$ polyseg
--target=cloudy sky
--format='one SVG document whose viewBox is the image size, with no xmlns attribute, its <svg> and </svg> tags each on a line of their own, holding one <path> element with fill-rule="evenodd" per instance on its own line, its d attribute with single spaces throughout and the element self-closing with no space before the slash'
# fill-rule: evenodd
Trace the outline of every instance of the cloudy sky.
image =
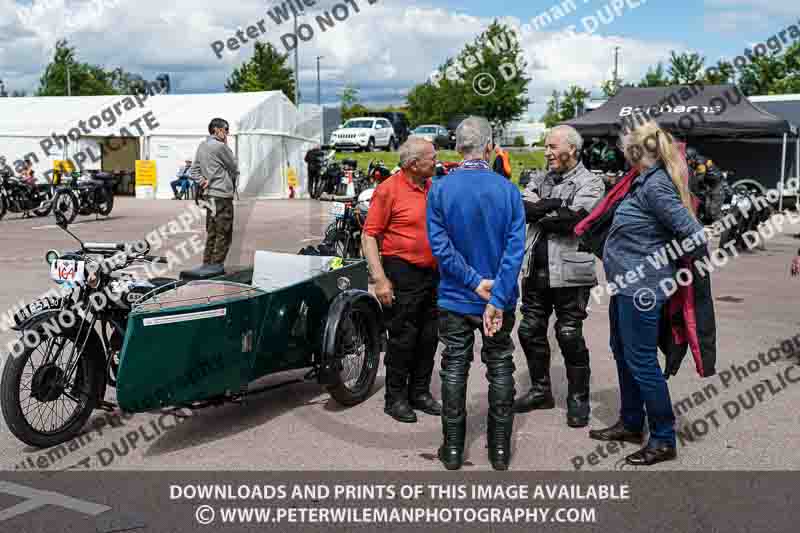
<svg viewBox="0 0 800 533">
<path fill-rule="evenodd" d="M 519 29 L 529 65 L 531 116 L 538 119 L 551 92 L 575 84 L 592 89 L 598 97 L 600 82 L 611 77 L 614 46 L 621 47 L 621 74 L 626 79 L 639 80 L 649 65 L 668 58 L 670 50 L 701 52 L 711 62 L 741 54 L 745 47 L 764 40 L 800 18 L 796 0 L 575 0 L 570 13 L 537 30 L 532 25 L 535 16 L 565 2 L 526 0 L 433 0 L 414 2 L 393 0 L 318 0 L 304 18 L 316 31 L 309 41 L 300 43 L 301 101 L 316 102 L 316 56 L 321 55 L 322 102 L 335 103 L 345 83 L 357 86 L 365 103 L 401 103 L 410 87 L 426 80 L 432 71 L 498 17 Z M 252 38 L 236 51 L 225 49 L 218 60 L 210 43 L 234 37 L 237 30 L 262 21 L 267 31 L 262 38 L 285 50 L 280 38 L 292 29 L 292 23 L 277 24 L 266 14 L 284 0 L 242 0 L 227 2 L 212 0 L 0 0 L 0 76 L 8 90 L 23 89 L 32 93 L 59 37 L 68 39 L 82 61 L 138 72 L 151 79 L 160 72 L 169 72 L 175 93 L 220 92 L 230 71 L 253 54 Z M 314 18 L 339 5 L 335 13 L 344 19 L 322 33 Z M 625 6 L 606 23 L 600 22 L 598 15 L 610 3 Z M 564 33 L 572 25 L 574 34 Z"/>
</svg>

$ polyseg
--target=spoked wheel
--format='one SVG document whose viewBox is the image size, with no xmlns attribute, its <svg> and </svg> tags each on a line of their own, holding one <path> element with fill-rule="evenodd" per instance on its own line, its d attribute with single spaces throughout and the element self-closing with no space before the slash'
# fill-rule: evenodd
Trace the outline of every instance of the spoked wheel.
<svg viewBox="0 0 800 533">
<path fill-rule="evenodd" d="M 67 190 L 63 190 L 58 192 L 53 203 L 54 209 L 62 214 L 67 222 L 67 223 L 71 224 L 79 214 L 79 203 L 77 197 L 72 191 Z"/>
<path fill-rule="evenodd" d="M 19 439 L 29 445 L 43 448 L 54 446 L 69 440 L 79 433 L 97 405 L 104 388 L 104 368 L 98 367 L 85 351 L 71 369 L 66 368 L 70 355 L 75 348 L 75 344 L 68 334 L 64 336 L 45 337 L 40 330 L 40 341 L 38 345 L 26 347 L 19 356 L 8 355 L 2 378 L 2 412 L 9 430 Z M 85 350 L 97 348 L 92 342 L 88 342 Z"/>
<path fill-rule="evenodd" d="M 327 390 L 336 401 L 345 407 L 359 404 L 367 398 L 374 384 L 380 361 L 381 346 L 377 318 L 374 312 L 365 301 L 355 301 L 343 317 L 336 334 L 335 349 L 335 357 L 339 357 L 339 370 L 336 383 L 327 386 Z"/>
<path fill-rule="evenodd" d="M 42 193 L 45 197 L 41 203 L 39 207 L 33 209 L 33 213 L 37 216 L 42 217 L 49 215 L 52 209 L 53 205 L 52 199 L 53 199 L 51 189 L 46 194 Z"/>
<path fill-rule="evenodd" d="M 98 192 L 99 200 L 97 204 L 97 213 L 103 216 L 108 216 L 113 209 L 114 201 L 114 196 L 112 192 L 105 190 Z"/>
</svg>

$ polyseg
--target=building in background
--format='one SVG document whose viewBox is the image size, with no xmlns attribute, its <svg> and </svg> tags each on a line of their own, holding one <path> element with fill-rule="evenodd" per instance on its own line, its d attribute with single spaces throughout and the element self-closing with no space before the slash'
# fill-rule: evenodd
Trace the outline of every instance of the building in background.
<svg viewBox="0 0 800 533">
<path fill-rule="evenodd" d="M 125 95 L 99 96 L 0 98 L 0 152 L 10 163 L 29 156 L 39 177 L 53 168 L 54 161 L 74 158 L 80 152 L 93 154 L 83 164 L 84 169 L 134 172 L 136 159 L 156 161 L 155 198 L 173 198 L 170 183 L 186 158 L 193 158 L 198 144 L 208 136 L 207 125 L 213 117 L 222 117 L 230 123 L 229 145 L 239 159 L 240 175 L 238 186 L 240 195 L 261 198 L 289 198 L 288 176 L 290 168 L 295 170 L 299 182 L 294 191 L 302 196 L 306 191 L 305 153 L 323 138 L 325 122 L 324 113 L 303 115 L 281 91 L 264 92 L 168 95 L 150 96 L 128 112 L 118 104 L 126 99 Z M 70 130 L 115 106 L 123 111 L 114 121 L 107 120 L 76 141 L 70 141 L 62 148 L 46 154 L 40 143 L 54 135 L 65 138 Z M 132 134 L 125 138 L 124 148 L 102 154 L 101 145 L 112 146 L 121 145 L 117 139 L 123 126 Z M 158 125 L 150 130 L 140 119 L 141 133 L 129 124 L 148 113 Z"/>
</svg>

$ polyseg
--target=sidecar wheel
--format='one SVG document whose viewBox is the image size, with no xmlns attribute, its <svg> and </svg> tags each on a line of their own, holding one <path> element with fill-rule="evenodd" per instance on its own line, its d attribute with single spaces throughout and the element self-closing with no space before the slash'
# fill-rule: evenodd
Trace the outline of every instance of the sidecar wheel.
<svg viewBox="0 0 800 533">
<path fill-rule="evenodd" d="M 60 383 L 64 376 L 64 366 L 74 343 L 66 336 L 45 337 L 39 329 L 41 343 L 35 346 L 27 346 L 19 356 L 8 355 L 2 376 L 0 402 L 3 416 L 10 431 L 20 440 L 29 445 L 41 448 L 51 447 L 68 441 L 78 434 L 97 405 L 104 386 L 104 368 L 96 364 L 96 360 L 85 352 L 79 359 L 73 378 L 65 386 Z M 56 356 L 45 359 L 50 343 L 55 343 Z M 86 349 L 96 349 L 96 346 L 87 346 Z M 64 420 L 55 420 L 62 415 Z"/>
<path fill-rule="evenodd" d="M 339 371 L 336 375 L 336 382 L 327 386 L 327 390 L 338 403 L 344 406 L 354 406 L 364 401 L 369 395 L 375 381 L 380 361 L 381 343 L 378 322 L 374 312 L 364 300 L 354 302 L 342 320 L 336 334 L 335 351 L 336 357 L 341 357 Z"/>
</svg>

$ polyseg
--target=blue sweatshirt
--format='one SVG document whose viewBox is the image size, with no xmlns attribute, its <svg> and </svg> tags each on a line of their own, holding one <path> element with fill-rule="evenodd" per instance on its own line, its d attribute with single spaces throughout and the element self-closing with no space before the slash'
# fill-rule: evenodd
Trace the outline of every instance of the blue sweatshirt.
<svg viewBox="0 0 800 533">
<path fill-rule="evenodd" d="M 474 292 L 482 279 L 496 280 L 489 303 L 504 311 L 515 311 L 518 297 L 518 278 L 524 254 L 525 240 L 525 214 L 520 192 L 514 183 L 485 167 L 478 169 L 458 169 L 436 181 L 429 192 L 427 208 L 427 229 L 430 246 L 439 266 L 440 278 L 438 293 L 438 305 L 447 310 L 465 315 L 483 315 L 487 302 Z"/>
</svg>

